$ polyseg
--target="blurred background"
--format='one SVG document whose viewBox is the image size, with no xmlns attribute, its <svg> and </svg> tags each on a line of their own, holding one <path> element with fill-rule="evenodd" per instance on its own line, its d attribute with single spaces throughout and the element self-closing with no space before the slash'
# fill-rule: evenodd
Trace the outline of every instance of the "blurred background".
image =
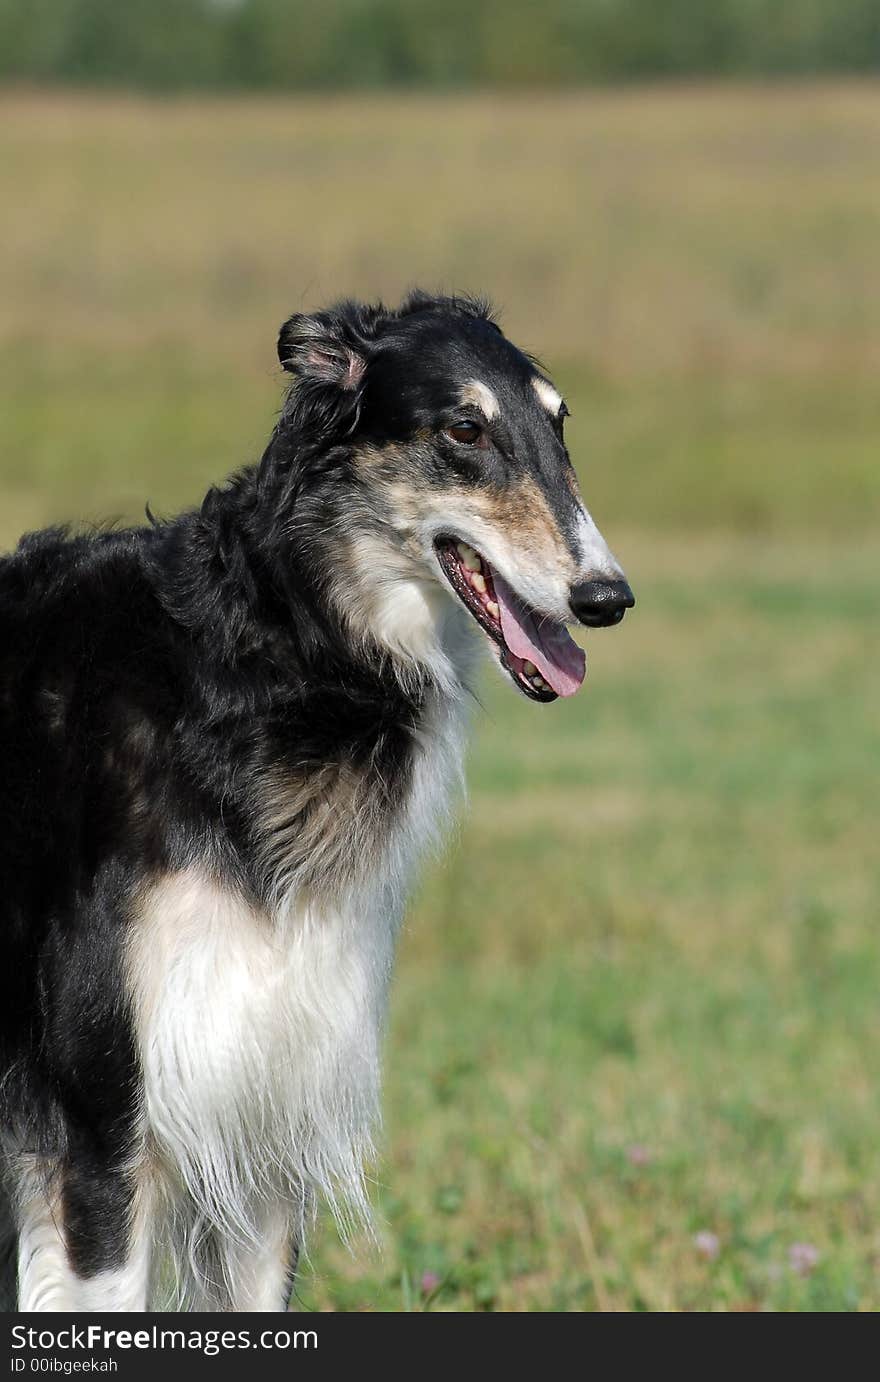
<svg viewBox="0 0 880 1382">
<path fill-rule="evenodd" d="M 875 0 L 469 0 L 0 0 L 0 543 L 58 518 L 130 520 L 197 501 L 206 485 L 260 454 L 282 393 L 273 340 L 282 317 L 344 294 L 395 301 L 410 284 L 490 294 L 511 337 L 544 360 L 571 403 L 570 444 L 588 503 L 628 571 L 640 603 L 619 629 L 588 636 L 589 681 L 575 701 L 543 709 L 520 700 L 487 672 L 470 765 L 471 801 L 448 857 L 433 866 L 405 925 L 389 1035 L 385 1158 L 375 1172 L 385 1251 L 350 1255 L 326 1225 L 302 1271 L 294 1308 L 308 1310 L 872 1310 L 880 1307 L 880 1041 L 877 836 L 880 346 L 880 12 Z"/>
</svg>

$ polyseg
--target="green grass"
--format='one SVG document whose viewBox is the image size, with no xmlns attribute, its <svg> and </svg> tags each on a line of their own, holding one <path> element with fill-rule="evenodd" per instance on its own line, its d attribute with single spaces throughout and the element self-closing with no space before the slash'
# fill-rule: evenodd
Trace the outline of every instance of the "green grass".
<svg viewBox="0 0 880 1382">
<path fill-rule="evenodd" d="M 172 511 L 261 449 L 280 395 L 272 337 L 287 311 L 347 291 L 395 298 L 413 280 L 486 290 L 504 305 L 511 334 L 544 357 L 573 407 L 569 435 L 588 499 L 631 576 L 640 603 L 619 629 L 589 637 L 589 683 L 571 704 L 527 705 L 487 675 L 470 761 L 471 800 L 449 855 L 431 867 L 405 926 L 390 1018 L 385 1155 L 376 1173 L 384 1252 L 347 1251 L 326 1224 L 299 1279 L 304 1309 L 589 1310 L 877 1309 L 880 1305 L 880 1180 L 874 1155 L 880 1110 L 877 812 L 880 569 L 877 565 L 880 296 L 876 183 L 880 106 L 872 85 L 699 88 L 564 97 L 172 102 L 30 95 L 0 97 L 0 545 L 47 521 Z M 788 1258 L 798 1241 L 818 1249 L 816 1269 L 801 1277 Z M 719 1255 L 709 1262 L 693 1243 L 700 1230 L 718 1235 Z"/>
</svg>

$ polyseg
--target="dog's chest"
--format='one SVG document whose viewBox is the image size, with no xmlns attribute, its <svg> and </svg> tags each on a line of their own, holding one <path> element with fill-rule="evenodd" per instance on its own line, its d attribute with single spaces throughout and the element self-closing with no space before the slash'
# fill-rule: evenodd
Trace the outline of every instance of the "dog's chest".
<svg viewBox="0 0 880 1382">
<path fill-rule="evenodd" d="M 364 1159 L 369 1156 L 378 1100 L 380 1042 L 396 934 L 414 861 L 436 829 L 460 769 L 461 731 L 451 716 L 422 737 L 395 824 L 356 886 L 325 894 L 290 891 L 268 913 L 255 908 L 197 866 L 161 878 L 142 900 L 132 937 L 131 973 L 144 1076 L 147 1125 L 159 1151 L 208 1210 L 246 1221 L 239 1168 L 245 1167 L 250 1197 L 315 1188 L 362 1208 Z"/>
</svg>

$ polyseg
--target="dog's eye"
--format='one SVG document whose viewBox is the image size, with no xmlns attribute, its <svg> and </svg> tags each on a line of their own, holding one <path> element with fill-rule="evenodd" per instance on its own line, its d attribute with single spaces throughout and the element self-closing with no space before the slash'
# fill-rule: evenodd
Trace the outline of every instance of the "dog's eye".
<svg viewBox="0 0 880 1382">
<path fill-rule="evenodd" d="M 468 421 L 463 421 L 445 428 L 445 434 L 459 444 L 470 445 L 477 444 L 483 436 L 483 430 L 478 424 Z"/>
</svg>

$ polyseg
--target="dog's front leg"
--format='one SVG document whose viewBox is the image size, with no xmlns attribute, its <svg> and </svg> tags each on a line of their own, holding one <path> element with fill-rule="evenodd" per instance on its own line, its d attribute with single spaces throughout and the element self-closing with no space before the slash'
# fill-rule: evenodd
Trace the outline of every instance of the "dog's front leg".
<svg viewBox="0 0 880 1382">
<path fill-rule="evenodd" d="M 232 1310 L 239 1312 L 287 1312 L 292 1293 L 298 1258 L 298 1248 L 291 1232 L 288 1218 L 282 1207 L 278 1206 L 276 1210 L 267 1212 L 262 1240 L 255 1246 L 248 1248 L 235 1248 L 232 1278 Z"/>
<path fill-rule="evenodd" d="M 172 1246 L 177 1278 L 176 1302 L 179 1307 L 191 1312 L 285 1312 L 292 1293 L 298 1257 L 297 1237 L 289 1204 L 280 1200 L 262 1204 L 247 1227 L 208 1226 L 194 1208 L 189 1224 L 185 1208 L 178 1206 L 175 1216 L 175 1241 Z"/>
<path fill-rule="evenodd" d="M 135 1178 L 129 1173 L 73 1171 L 68 1167 L 51 1171 L 31 1169 L 19 1177 L 14 1198 L 18 1243 L 18 1311 L 23 1312 L 143 1312 L 148 1304 L 151 1238 Z"/>
</svg>

